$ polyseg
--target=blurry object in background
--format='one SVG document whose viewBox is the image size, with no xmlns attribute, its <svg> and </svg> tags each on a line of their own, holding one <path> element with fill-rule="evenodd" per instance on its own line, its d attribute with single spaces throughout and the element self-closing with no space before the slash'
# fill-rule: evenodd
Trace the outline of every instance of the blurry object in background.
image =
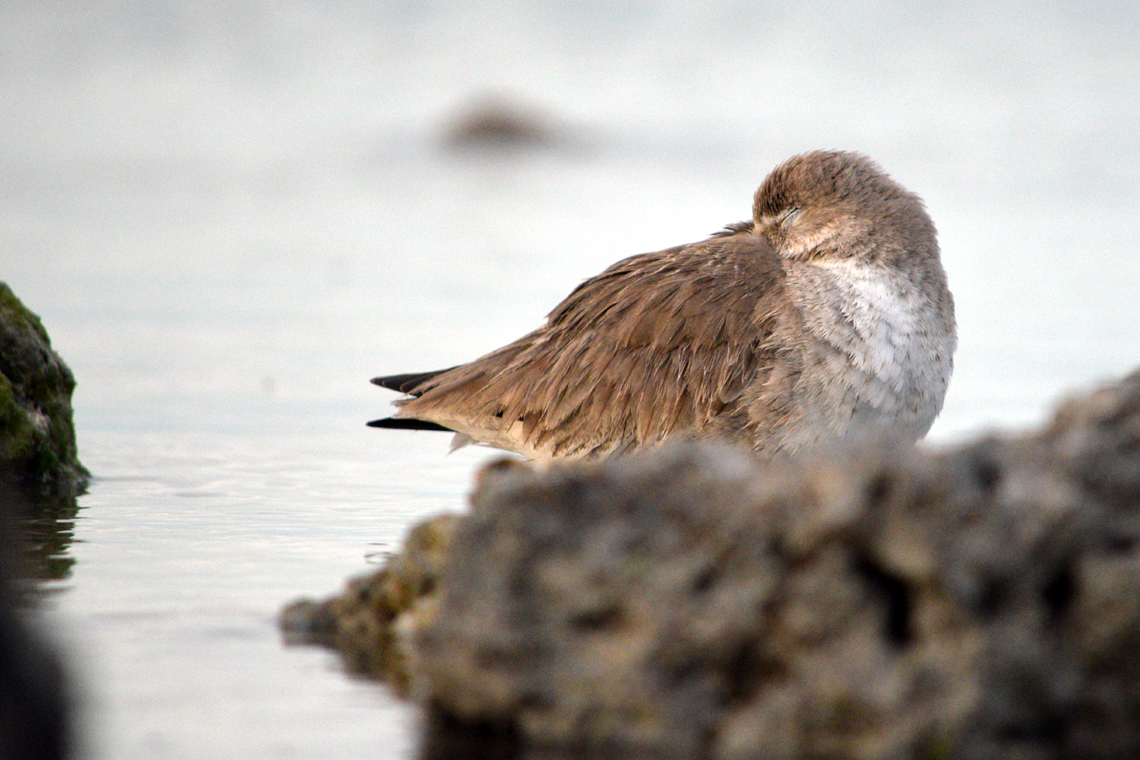
<svg viewBox="0 0 1140 760">
<path fill-rule="evenodd" d="M 0 282 L 0 462 L 6 465 L 17 481 L 30 489 L 47 494 L 68 494 L 73 496 L 85 490 L 89 474 L 78 459 L 70 398 L 76 382 L 70 369 L 52 349 L 48 335 L 38 317 L 26 308 L 5 282 Z"/>
<path fill-rule="evenodd" d="M 459 108 L 456 114 L 449 121 L 445 137 L 447 147 L 459 150 L 490 148 L 495 149 L 511 149 L 549 147 L 561 143 L 565 136 L 562 129 L 555 126 L 550 117 L 536 108 L 517 99 L 494 93 L 484 93 L 471 99 Z"/>
</svg>

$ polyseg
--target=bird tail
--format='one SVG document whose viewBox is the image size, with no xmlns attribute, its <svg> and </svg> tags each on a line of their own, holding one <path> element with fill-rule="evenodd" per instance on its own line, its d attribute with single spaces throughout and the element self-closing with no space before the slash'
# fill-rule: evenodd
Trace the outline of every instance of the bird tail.
<svg viewBox="0 0 1140 760">
<path fill-rule="evenodd" d="M 434 422 L 416 419 L 406 418 L 384 418 L 368 422 L 367 426 L 375 428 L 413 430 L 420 430 L 450 432 L 456 432 L 450 428 L 438 424 Z"/>
<path fill-rule="evenodd" d="M 421 395 L 416 391 L 417 387 L 454 368 L 454 367 L 446 369 L 426 372 L 409 373 L 372 378 L 371 383 L 387 389 L 414 396 Z"/>
</svg>

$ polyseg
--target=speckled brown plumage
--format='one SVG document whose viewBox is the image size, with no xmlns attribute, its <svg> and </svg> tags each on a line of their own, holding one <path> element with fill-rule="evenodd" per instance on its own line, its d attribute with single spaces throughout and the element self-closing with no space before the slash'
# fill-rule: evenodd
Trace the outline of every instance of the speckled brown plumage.
<svg viewBox="0 0 1140 760">
<path fill-rule="evenodd" d="M 738 223 L 705 241 L 627 258 L 578 286 L 536 331 L 475 361 L 443 371 L 376 378 L 375 383 L 407 394 L 393 418 L 371 423 L 375 426 L 445 428 L 471 439 L 540 459 L 607 455 L 654 446 L 669 437 L 719 438 L 742 444 L 763 455 L 792 451 L 871 427 L 914 439 L 923 435 L 939 410 L 949 377 L 954 341 L 953 307 L 939 260 L 933 227 L 917 197 L 898 186 L 866 158 L 853 153 L 819 152 L 793 158 L 772 172 L 756 193 L 753 222 Z"/>
</svg>

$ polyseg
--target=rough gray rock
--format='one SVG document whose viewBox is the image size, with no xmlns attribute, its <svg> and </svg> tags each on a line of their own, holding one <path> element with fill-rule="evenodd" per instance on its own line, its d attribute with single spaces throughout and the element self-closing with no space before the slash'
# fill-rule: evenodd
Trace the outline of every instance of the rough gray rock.
<svg viewBox="0 0 1140 760">
<path fill-rule="evenodd" d="M 78 460 L 72 414 L 71 395 L 76 383 L 70 370 L 52 349 L 48 335 L 38 317 L 27 309 L 5 283 L 0 282 L 0 470 L 14 477 L 22 484 L 47 493 L 74 495 L 85 489 L 89 474 Z"/>
<path fill-rule="evenodd" d="M 1044 431 L 1019 437 L 989 437 L 962 447 L 937 452 L 870 446 L 826 457 L 760 464 L 732 450 L 682 446 L 646 456 L 536 471 L 503 465 L 484 473 L 469 515 L 458 519 L 434 589 L 413 602 L 401 628 L 411 694 L 429 710 L 425 756 L 444 756 L 467 736 L 479 747 L 498 736 L 507 754 L 681 758 L 1002 758 L 1031 760 L 1140 757 L 1140 377 L 1139 373 L 1063 405 Z"/>
</svg>

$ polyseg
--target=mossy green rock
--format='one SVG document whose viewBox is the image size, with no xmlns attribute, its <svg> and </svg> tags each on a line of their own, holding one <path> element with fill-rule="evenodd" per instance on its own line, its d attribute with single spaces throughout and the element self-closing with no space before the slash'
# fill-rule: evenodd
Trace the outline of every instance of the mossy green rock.
<svg viewBox="0 0 1140 760">
<path fill-rule="evenodd" d="M 77 493 L 85 487 L 89 473 L 78 460 L 70 396 L 76 384 L 71 371 L 53 350 L 47 333 L 38 317 L 26 308 L 5 283 L 0 282 L 0 468 L 9 472 L 25 484 L 50 492 Z"/>
</svg>

